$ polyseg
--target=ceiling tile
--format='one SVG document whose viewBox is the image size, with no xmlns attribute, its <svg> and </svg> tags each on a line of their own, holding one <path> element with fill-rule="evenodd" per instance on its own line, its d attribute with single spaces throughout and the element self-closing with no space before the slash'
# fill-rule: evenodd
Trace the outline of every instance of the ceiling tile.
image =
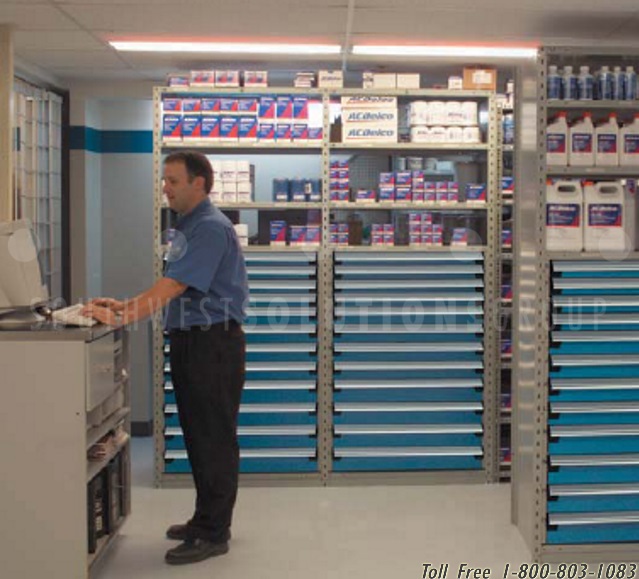
<svg viewBox="0 0 639 579">
<path fill-rule="evenodd" d="M 476 4 L 471 7 L 476 14 L 481 14 L 494 10 L 498 10 L 500 14 L 505 11 L 509 11 L 513 9 L 522 10 L 541 11 L 546 13 L 565 12 L 577 13 L 590 12 L 610 13 L 632 11 L 639 11 L 639 5 L 636 0 L 611 0 L 607 2 L 601 2 L 601 0 L 564 0 L 560 2 L 553 0 L 517 0 L 516 5 L 510 0 L 482 0 L 480 9 Z M 429 0 L 427 5 L 421 0 L 393 0 L 393 8 L 402 11 L 408 11 L 412 13 L 416 10 L 422 10 L 426 7 L 430 10 L 456 10 L 467 11 L 471 9 L 468 0 Z M 388 0 L 356 0 L 356 9 L 363 10 L 374 8 L 389 8 Z"/>
<path fill-rule="evenodd" d="M 89 33 L 82 31 L 16 31 L 14 34 L 14 48 L 17 53 L 27 50 L 50 49 L 54 50 L 61 49 L 82 51 L 103 48 L 105 45 Z"/>
<path fill-rule="evenodd" d="M 49 4 L 24 3 L 0 3 L 0 22 L 15 25 L 17 30 L 70 30 L 77 29 L 77 25 L 61 11 Z"/>
<path fill-rule="evenodd" d="M 232 3 L 220 6 L 208 3 L 204 5 L 194 5 L 192 10 L 150 10 L 150 6 L 130 5 L 123 10 L 121 6 L 107 5 L 68 5 L 65 9 L 87 29 L 118 35 L 140 35 L 166 37 L 230 37 L 238 35 L 253 38 L 281 36 L 303 38 L 328 34 L 337 30 L 345 32 L 346 8 L 305 7 L 274 4 L 267 7 L 260 3 L 254 3 L 252 9 Z"/>
<path fill-rule="evenodd" d="M 31 50 L 21 53 L 22 57 L 31 62 L 35 62 L 40 66 L 47 68 L 74 67 L 85 68 L 93 66 L 97 69 L 114 68 L 127 68 L 129 65 L 121 60 L 117 54 L 112 50 L 106 48 L 101 50 L 49 50 L 45 51 L 39 50 Z"/>
<path fill-rule="evenodd" d="M 495 26 L 495 16 L 490 13 L 479 13 L 475 10 L 459 11 L 442 10 L 434 11 L 426 7 L 418 11 L 411 11 L 412 18 L 408 19 L 392 9 L 366 10 L 356 10 L 353 32 L 361 42 L 363 34 L 367 36 L 369 42 L 387 42 L 389 38 L 427 41 L 472 43 L 486 41 L 541 40 L 547 36 L 561 36 L 567 38 L 602 38 L 616 29 L 633 14 L 616 14 L 603 18 L 599 15 L 573 14 L 564 17 L 527 11 L 511 10 L 500 13 L 499 26 Z"/>
</svg>

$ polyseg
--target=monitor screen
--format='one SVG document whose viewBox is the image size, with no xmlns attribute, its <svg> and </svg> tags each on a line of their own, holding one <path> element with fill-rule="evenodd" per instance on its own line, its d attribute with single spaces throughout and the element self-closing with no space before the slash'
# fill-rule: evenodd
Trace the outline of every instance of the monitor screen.
<svg viewBox="0 0 639 579">
<path fill-rule="evenodd" d="M 46 287 L 43 283 L 39 261 L 36 240 L 31 227 L 31 223 L 27 220 L 18 220 L 10 222 L 0 222 L 0 311 L 29 309 L 48 300 L 48 292 Z"/>
</svg>

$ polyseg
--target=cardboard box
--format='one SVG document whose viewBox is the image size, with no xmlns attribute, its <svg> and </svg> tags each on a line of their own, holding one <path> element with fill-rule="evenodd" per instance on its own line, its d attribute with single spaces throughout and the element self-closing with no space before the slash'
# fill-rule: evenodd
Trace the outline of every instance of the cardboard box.
<svg viewBox="0 0 639 579">
<path fill-rule="evenodd" d="M 396 76 L 396 82 L 397 88 L 408 89 L 420 89 L 420 77 L 419 73 L 398 73 Z"/>
<path fill-rule="evenodd" d="M 339 70 L 334 71 L 324 70 L 320 70 L 318 74 L 318 87 L 323 88 L 343 88 L 343 71 Z"/>
<path fill-rule="evenodd" d="M 471 67 L 465 67 L 463 70 L 463 88 L 466 90 L 496 90 L 497 80 L 497 71 L 493 68 Z"/>
<path fill-rule="evenodd" d="M 373 88 L 377 89 L 396 88 L 397 86 L 397 75 L 394 73 L 374 73 L 373 80 Z"/>
</svg>

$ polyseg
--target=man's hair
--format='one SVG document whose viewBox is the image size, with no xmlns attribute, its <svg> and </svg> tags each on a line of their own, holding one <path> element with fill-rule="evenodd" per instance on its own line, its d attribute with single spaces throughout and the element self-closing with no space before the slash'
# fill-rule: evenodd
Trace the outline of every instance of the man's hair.
<svg viewBox="0 0 639 579">
<path fill-rule="evenodd" d="M 190 182 L 196 177 L 204 177 L 204 193 L 208 194 L 211 190 L 213 183 L 213 171 L 210 162 L 204 154 L 194 151 L 178 151 L 170 154 L 164 159 L 164 164 L 175 163 L 183 163 L 186 169 Z"/>
</svg>

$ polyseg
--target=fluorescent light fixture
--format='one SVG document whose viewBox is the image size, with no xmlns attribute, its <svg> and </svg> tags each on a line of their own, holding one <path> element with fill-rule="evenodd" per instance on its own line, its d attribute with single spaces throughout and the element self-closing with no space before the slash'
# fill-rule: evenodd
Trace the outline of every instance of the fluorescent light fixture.
<svg viewBox="0 0 639 579">
<path fill-rule="evenodd" d="M 435 57 L 462 57 L 499 58 L 534 58 L 537 54 L 537 49 L 533 47 L 511 47 L 505 46 L 501 47 L 475 46 L 442 46 L 380 45 L 355 45 L 352 49 L 353 55 L 390 56 L 412 56 Z"/>
<path fill-rule="evenodd" d="M 120 51 L 155 52 L 200 53 L 269 54 L 323 55 L 340 54 L 342 49 L 340 45 L 317 44 L 271 43 L 243 43 L 221 42 L 167 42 L 145 41 L 110 41 L 109 44 Z"/>
</svg>

